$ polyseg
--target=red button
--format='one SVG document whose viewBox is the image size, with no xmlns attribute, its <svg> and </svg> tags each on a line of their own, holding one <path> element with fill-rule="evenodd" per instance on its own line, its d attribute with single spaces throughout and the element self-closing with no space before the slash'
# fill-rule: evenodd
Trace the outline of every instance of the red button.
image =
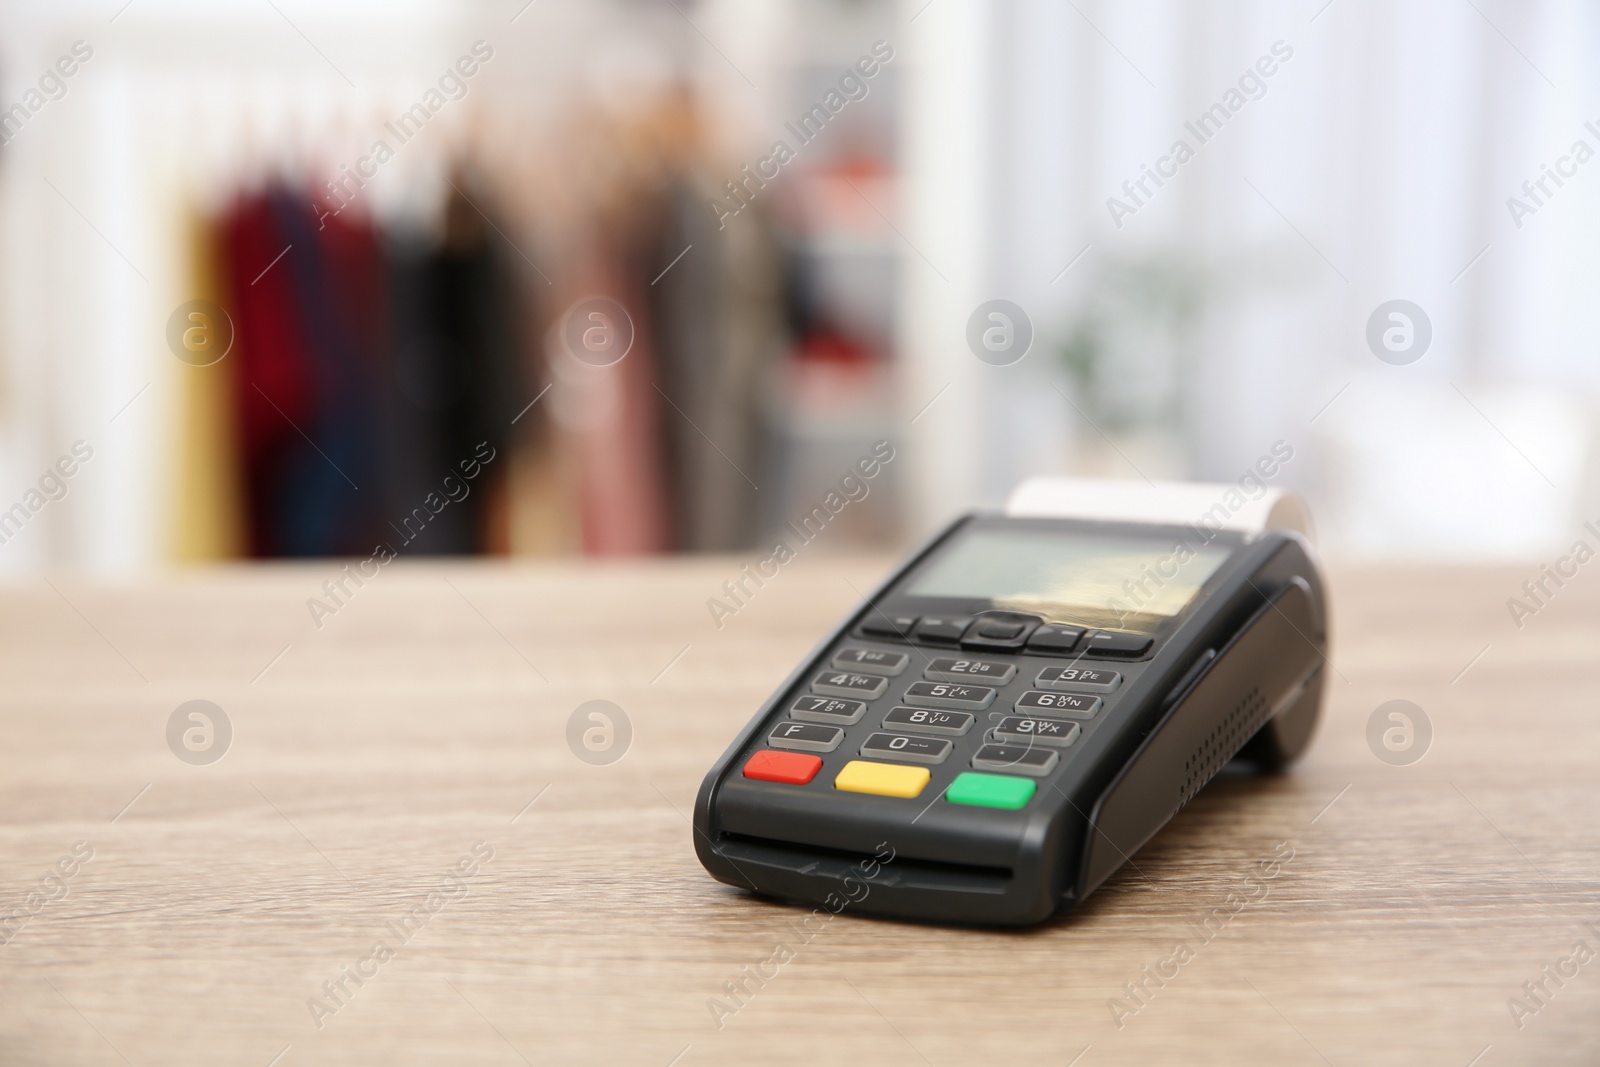
<svg viewBox="0 0 1600 1067">
<path fill-rule="evenodd" d="M 798 753 L 766 750 L 757 753 L 748 761 L 743 770 L 744 778 L 798 785 L 808 784 L 822 767 L 822 759 L 816 756 Z"/>
</svg>

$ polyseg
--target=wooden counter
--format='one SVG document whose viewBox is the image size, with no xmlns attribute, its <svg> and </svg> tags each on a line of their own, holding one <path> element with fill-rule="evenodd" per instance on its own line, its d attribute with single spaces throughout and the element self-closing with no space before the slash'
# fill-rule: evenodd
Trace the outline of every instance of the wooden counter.
<svg viewBox="0 0 1600 1067">
<path fill-rule="evenodd" d="M 1504 605 L 1527 575 L 1518 568 L 1334 573 L 1335 640 L 1328 712 L 1307 759 L 1288 777 L 1214 782 L 1080 911 L 1027 932 L 948 929 L 840 915 L 804 944 L 790 931 L 802 912 L 714 883 L 694 859 L 688 817 L 702 774 L 760 702 L 887 563 L 817 558 L 797 560 L 718 631 L 705 604 L 739 568 L 730 558 L 624 566 L 389 565 L 315 625 L 305 602 L 340 573 L 333 564 L 187 572 L 126 586 L 56 578 L 0 590 L 0 922 L 0 1031 L 0 1064 L 31 1064 L 679 1064 L 1482 1064 L 1600 1062 L 1600 960 L 1572 962 L 1575 941 L 1600 950 L 1600 578 L 1575 580 L 1519 632 Z M 1395 697 L 1417 702 L 1433 722 L 1431 750 L 1413 766 L 1386 766 L 1367 747 L 1367 717 Z M 632 747 L 612 765 L 584 764 L 566 743 L 568 716 L 592 699 L 614 701 L 632 721 Z M 223 708 L 234 734 L 221 761 L 192 766 L 168 748 L 168 721 L 179 704 L 199 698 Z M 796 956 L 718 1028 L 711 1004 L 783 939 Z M 1194 928 L 1285 849 L 1279 875 L 1204 942 Z M 1140 1004 L 1124 990 L 1183 942 L 1193 955 Z M 1516 1021 L 1507 1002 L 1532 980 L 1553 994 Z"/>
</svg>

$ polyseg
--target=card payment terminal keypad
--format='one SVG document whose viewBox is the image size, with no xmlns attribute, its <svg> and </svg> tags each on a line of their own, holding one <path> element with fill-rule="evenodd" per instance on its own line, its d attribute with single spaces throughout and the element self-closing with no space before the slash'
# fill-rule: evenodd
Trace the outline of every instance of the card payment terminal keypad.
<svg viewBox="0 0 1600 1067">
<path fill-rule="evenodd" d="M 1115 711 L 1114 697 L 1124 682 L 1124 670 L 1112 669 L 1105 660 L 1138 661 L 1154 644 L 1148 636 L 1053 623 L 1012 612 L 990 612 L 975 616 L 925 617 L 872 615 L 832 652 L 828 669 L 811 677 L 744 766 L 744 777 L 793 787 L 824 788 L 906 800 L 919 797 L 939 770 L 946 802 L 971 807 L 1021 811 L 1035 796 L 1039 784 L 1082 747 L 1084 732 Z M 959 768 L 953 778 L 941 768 L 953 764 Z"/>
</svg>

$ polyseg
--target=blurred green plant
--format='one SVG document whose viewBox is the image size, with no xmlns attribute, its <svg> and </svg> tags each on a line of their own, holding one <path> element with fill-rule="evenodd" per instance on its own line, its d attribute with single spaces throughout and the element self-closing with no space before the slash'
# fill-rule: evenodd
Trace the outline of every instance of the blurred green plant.
<svg viewBox="0 0 1600 1067">
<path fill-rule="evenodd" d="M 1186 420 L 1183 408 L 1184 386 L 1194 361 L 1198 327 L 1218 287 L 1207 268 L 1191 257 L 1166 250 L 1111 260 L 1093 277 L 1061 333 L 1058 354 L 1086 414 L 1106 432 L 1179 431 Z"/>
</svg>

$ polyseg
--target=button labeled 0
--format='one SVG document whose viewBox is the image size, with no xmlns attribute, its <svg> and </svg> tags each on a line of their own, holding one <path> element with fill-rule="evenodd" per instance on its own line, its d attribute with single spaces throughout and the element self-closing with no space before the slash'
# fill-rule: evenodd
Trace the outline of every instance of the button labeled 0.
<svg viewBox="0 0 1600 1067">
<path fill-rule="evenodd" d="M 948 739 L 885 733 L 874 733 L 864 742 L 860 751 L 860 755 L 931 764 L 942 763 L 950 754 L 954 744 Z"/>
</svg>

